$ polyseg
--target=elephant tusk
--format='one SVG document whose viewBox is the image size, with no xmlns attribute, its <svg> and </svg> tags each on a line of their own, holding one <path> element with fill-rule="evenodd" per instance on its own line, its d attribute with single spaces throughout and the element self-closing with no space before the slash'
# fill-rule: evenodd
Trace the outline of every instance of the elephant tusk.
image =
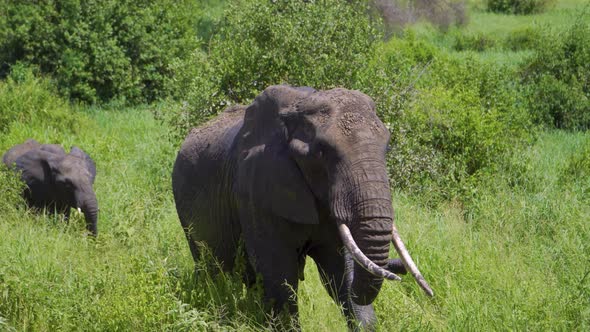
<svg viewBox="0 0 590 332">
<path fill-rule="evenodd" d="M 394 246 L 406 268 L 412 275 L 415 279 L 418 284 L 425 292 L 429 296 L 435 296 L 432 290 L 420 272 L 417 267 L 406 248 L 400 237 L 396 227 L 392 224 L 392 242 Z"/>
<path fill-rule="evenodd" d="M 401 280 L 401 278 L 395 274 L 390 272 L 379 266 L 369 259 L 360 249 L 357 245 L 352 236 L 348 227 L 345 224 L 341 223 L 338 226 L 339 232 L 345 246 L 351 254 L 352 258 L 362 267 L 370 273 L 375 276 L 391 280 Z"/>
<path fill-rule="evenodd" d="M 79 208 L 78 206 L 77 211 L 80 215 L 81 213 L 82 215 L 82 211 L 80 207 Z"/>
</svg>

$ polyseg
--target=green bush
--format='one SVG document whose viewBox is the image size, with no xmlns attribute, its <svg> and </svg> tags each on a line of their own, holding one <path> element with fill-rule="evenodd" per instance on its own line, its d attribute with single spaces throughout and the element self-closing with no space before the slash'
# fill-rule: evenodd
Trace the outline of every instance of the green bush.
<svg viewBox="0 0 590 332">
<path fill-rule="evenodd" d="M 160 0 L 156 1 L 144 0 L 137 1 L 125 0 L 92 1 L 62 0 L 37 2 L 9 0 L 0 2 L 0 43 L 0 75 L 6 75 L 10 66 L 19 61 L 38 65 L 41 71 L 54 77 L 61 92 L 74 99 L 89 102 L 105 101 L 115 98 L 121 98 L 131 102 L 147 102 L 166 96 L 170 93 L 167 82 L 174 76 L 169 64 L 176 58 L 185 56 L 195 43 L 194 23 L 196 11 L 191 1 Z"/>
<path fill-rule="evenodd" d="M 394 186 L 418 192 L 439 191 L 432 197 L 447 198 L 460 192 L 469 178 L 494 167 L 512 148 L 526 141 L 530 136 L 529 116 L 515 91 L 514 72 L 473 58 L 448 55 L 425 41 L 419 40 L 408 30 L 403 39 L 394 38 L 385 44 L 379 42 L 380 34 L 369 18 L 364 5 L 332 0 L 319 2 L 265 1 L 261 0 L 243 1 L 236 0 L 230 4 L 218 31 L 208 44 L 208 53 L 197 49 L 188 60 L 174 62 L 175 71 L 183 73 L 176 77 L 177 90 L 187 99 L 167 115 L 161 112 L 157 115 L 170 119 L 180 134 L 173 139 L 181 139 L 189 127 L 199 123 L 232 104 L 247 103 L 268 85 L 283 83 L 326 89 L 338 86 L 359 90 L 374 98 L 380 116 L 392 132 L 391 152 L 388 158 Z"/>
<path fill-rule="evenodd" d="M 80 127 L 82 119 L 75 118 L 69 104 L 58 96 L 54 87 L 49 80 L 36 77 L 32 68 L 18 64 L 12 67 L 12 71 L 5 81 L 0 81 L 0 137 L 7 135 L 13 125 L 17 125 L 25 127 L 42 127 L 48 132 L 51 128 L 55 128 L 65 133 L 74 132 Z M 4 147 L 2 142 L 0 148 Z"/>
<path fill-rule="evenodd" d="M 569 29 L 562 33 L 545 32 L 542 42 L 536 44 L 534 56 L 522 66 L 522 75 L 524 83 L 524 92 L 528 99 L 529 107 L 536 121 L 549 127 L 565 129 L 590 129 L 590 25 L 587 20 L 589 14 L 583 14 L 578 19 Z"/>
<path fill-rule="evenodd" d="M 560 173 L 559 180 L 560 184 L 565 188 L 581 188 L 584 192 L 585 198 L 590 198 L 590 139 L 587 138 L 583 143 L 579 152 L 570 155 Z M 576 183 L 579 185 L 571 185 Z"/>
<path fill-rule="evenodd" d="M 225 6 L 227 0 L 200 0 L 198 10 L 201 12 L 196 15 L 197 19 L 196 30 L 199 37 L 204 39 L 209 40 L 214 33 L 221 17 L 222 17 Z"/>
<path fill-rule="evenodd" d="M 504 46 L 512 51 L 527 50 L 535 48 L 539 42 L 542 38 L 540 30 L 538 28 L 534 28 L 526 27 L 528 28 L 518 29 L 511 32 L 504 42 Z"/>
<path fill-rule="evenodd" d="M 380 50 L 366 73 L 367 82 L 362 89 L 376 100 L 380 116 L 392 133 L 388 164 L 393 185 L 417 193 L 426 193 L 431 200 L 447 199 L 470 190 L 476 183 L 470 179 L 476 178 L 483 172 L 493 171 L 516 147 L 529 142 L 533 133 L 529 115 L 520 96 L 516 93 L 515 72 L 492 63 L 488 63 L 471 56 L 461 57 L 446 54 L 423 42 L 414 40 L 410 35 L 403 39 L 393 39 Z"/>
<path fill-rule="evenodd" d="M 5 216 L 5 217 L 11 214 L 14 215 L 17 213 L 16 208 L 20 206 L 24 208 L 24 201 L 22 198 L 21 194 L 24 188 L 24 183 L 14 174 L 13 170 L 9 169 L 2 163 L 0 163 L 0 188 L 2 188 L 2 200 L 0 200 L 0 215 Z"/>
<path fill-rule="evenodd" d="M 530 14 L 539 13 L 545 11 L 548 7 L 553 1 L 551 0 L 487 0 L 486 4 L 489 11 L 493 12 L 511 14 L 519 14 L 526 15 Z"/>
<path fill-rule="evenodd" d="M 482 52 L 488 49 L 495 47 L 498 42 L 493 38 L 484 34 L 468 34 L 458 33 L 455 38 L 453 49 L 457 51 L 462 51 L 471 50 L 479 52 Z"/>
<path fill-rule="evenodd" d="M 356 81 L 359 68 L 363 68 L 372 56 L 375 43 L 379 41 L 380 35 L 369 18 L 367 4 L 351 3 L 336 0 L 316 1 L 277 1 L 259 0 L 245 1 L 237 0 L 229 3 L 218 30 L 208 44 L 208 54 L 196 50 L 188 60 L 176 63 L 176 68 L 181 68 L 183 73 L 176 78 L 178 89 L 187 101 L 185 108 L 190 119 L 189 123 L 197 123 L 209 115 L 214 114 L 231 104 L 248 102 L 266 87 L 273 84 L 288 83 L 294 85 L 306 85 L 321 89 L 339 86 L 350 87 Z"/>
</svg>

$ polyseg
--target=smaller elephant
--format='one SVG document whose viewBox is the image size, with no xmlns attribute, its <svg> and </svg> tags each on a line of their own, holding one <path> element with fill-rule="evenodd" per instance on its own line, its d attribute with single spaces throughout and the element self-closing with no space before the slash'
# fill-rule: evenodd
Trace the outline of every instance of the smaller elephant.
<svg viewBox="0 0 590 332">
<path fill-rule="evenodd" d="M 33 139 L 29 139 L 23 143 L 15 146 L 4 154 L 3 161 L 8 167 L 20 172 L 22 180 L 26 183 L 27 187 L 22 194 L 31 208 L 46 208 L 54 212 L 63 213 L 67 221 L 72 207 L 82 211 L 85 216 L 87 230 L 93 235 L 97 236 L 98 205 L 96 195 L 93 189 L 93 185 L 96 175 L 96 165 L 89 155 L 79 148 L 74 146 L 68 155 L 60 145 L 52 144 L 41 144 Z"/>
</svg>

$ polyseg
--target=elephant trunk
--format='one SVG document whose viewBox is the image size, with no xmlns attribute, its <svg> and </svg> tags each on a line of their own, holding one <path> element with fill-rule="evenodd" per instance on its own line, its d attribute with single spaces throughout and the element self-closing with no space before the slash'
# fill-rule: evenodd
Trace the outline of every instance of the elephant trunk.
<svg viewBox="0 0 590 332">
<path fill-rule="evenodd" d="M 339 223 L 338 228 L 343 243 L 355 261 L 351 291 L 352 300 L 359 305 L 367 305 L 373 302 L 380 290 L 384 278 L 392 280 L 400 280 L 400 278 L 383 267 L 387 266 L 391 239 L 392 219 L 393 213 L 387 173 L 382 160 L 364 157 L 356 162 L 351 162 L 341 170 L 349 175 L 340 178 L 347 179 L 345 185 L 339 187 L 344 189 L 344 192 L 335 193 L 334 214 Z"/>
<path fill-rule="evenodd" d="M 79 206 L 84 214 L 86 222 L 86 228 L 93 236 L 97 236 L 98 232 L 97 228 L 98 212 L 98 205 L 96 196 L 94 192 L 92 190 L 84 196 L 87 196 L 80 202 Z"/>
<path fill-rule="evenodd" d="M 384 214 L 373 215 L 364 213 L 365 215 L 358 218 L 352 226 L 351 232 L 353 239 L 355 239 L 359 249 L 367 258 L 382 270 L 387 265 L 391 238 L 391 231 L 392 221 L 391 217 Z M 353 280 L 351 289 L 354 302 L 361 305 L 367 305 L 373 302 L 380 290 L 383 280 L 382 276 L 374 273 L 357 262 L 354 266 Z M 391 202 L 389 198 L 381 201 L 388 206 L 391 211 Z M 374 202 L 367 203 L 371 205 L 381 205 L 376 202 L 382 200 L 374 198 Z M 392 273 L 396 280 L 401 279 Z M 385 206 L 383 206 L 378 210 L 382 210 Z"/>
<path fill-rule="evenodd" d="M 393 222 L 393 210 L 391 200 L 391 194 L 386 169 L 381 162 L 371 163 L 363 162 L 362 170 L 352 183 L 355 183 L 354 189 L 343 195 L 339 195 L 340 201 L 335 208 L 341 210 L 335 213 L 341 216 L 338 227 L 343 243 L 355 261 L 351 291 L 352 300 L 359 305 L 367 305 L 373 302 L 380 290 L 384 278 L 392 280 L 401 280 L 399 277 L 384 268 L 388 264 L 389 248 L 389 243 L 393 242 L 394 246 L 406 268 L 430 297 L 434 294 L 418 270 L 401 239 Z"/>
</svg>

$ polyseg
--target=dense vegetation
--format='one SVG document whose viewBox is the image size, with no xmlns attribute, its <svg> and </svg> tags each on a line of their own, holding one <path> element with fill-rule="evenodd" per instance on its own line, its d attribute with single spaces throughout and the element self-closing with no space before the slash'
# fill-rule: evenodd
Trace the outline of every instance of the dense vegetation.
<svg viewBox="0 0 590 332">
<path fill-rule="evenodd" d="M 530 61 L 523 66 L 523 77 L 528 86 L 526 93 L 528 97 L 530 108 L 536 110 L 534 115 L 537 121 L 550 127 L 572 129 L 590 129 L 590 25 L 588 21 L 590 14 L 584 14 L 576 19 L 571 27 L 563 32 L 545 35 L 543 40 L 535 45 L 535 52 Z"/>
<path fill-rule="evenodd" d="M 585 131 L 590 125 L 590 5 L 580 0 L 561 0 L 541 13 L 523 17 L 492 12 L 526 13 L 513 9 L 492 9 L 493 2 L 505 6 L 546 4 L 542 1 L 496 1 L 460 3 L 444 2 L 446 9 L 427 10 L 427 1 L 400 2 L 405 9 L 422 8 L 413 20 L 392 21 L 392 5 L 386 1 L 276 1 L 258 0 L 198 1 L 43 1 L 39 4 L 5 0 L 0 5 L 0 152 L 28 138 L 83 147 L 97 162 L 98 174 L 95 187 L 100 205 L 100 236 L 96 239 L 83 237 L 84 221 L 79 215 L 66 225 L 59 216 L 34 214 L 26 209 L 19 194 L 22 186 L 6 168 L 0 167 L 0 330 L 257 330 L 269 327 L 260 306 L 259 290 L 246 292 L 236 275 L 210 276 L 211 266 L 199 264 L 196 271 L 176 216 L 170 188 L 171 167 L 178 147 L 188 128 L 207 120 L 231 104 L 247 103 L 267 85 L 285 83 L 324 89 L 339 86 L 361 90 L 376 100 L 379 115 L 392 133 L 388 162 L 398 225 L 408 247 L 437 294 L 434 299 L 425 298 L 409 277 L 401 283 L 386 283 L 375 304 L 381 330 L 584 330 L 590 329 L 590 137 Z M 314 264 L 308 264 L 300 292 L 302 327 L 306 330 L 343 330 L 346 324 L 321 284 Z"/>
<path fill-rule="evenodd" d="M 487 7 L 490 11 L 511 14 L 531 14 L 541 12 L 547 9 L 547 7 L 553 2 L 550 0 L 487 0 Z"/>
<path fill-rule="evenodd" d="M 9 70 L 9 66 L 21 61 L 37 65 L 42 73 L 51 75 L 62 93 L 73 99 L 89 102 L 104 101 L 116 98 L 137 102 L 149 102 L 171 94 L 168 83 L 175 74 L 171 67 L 174 60 L 188 55 L 196 37 L 193 27 L 196 23 L 196 18 L 190 14 L 196 11 L 196 5 L 189 1 L 129 1 L 92 1 L 62 0 L 34 2 L 5 0 L 0 3 L 0 65 L 0 76 Z"/>
</svg>

